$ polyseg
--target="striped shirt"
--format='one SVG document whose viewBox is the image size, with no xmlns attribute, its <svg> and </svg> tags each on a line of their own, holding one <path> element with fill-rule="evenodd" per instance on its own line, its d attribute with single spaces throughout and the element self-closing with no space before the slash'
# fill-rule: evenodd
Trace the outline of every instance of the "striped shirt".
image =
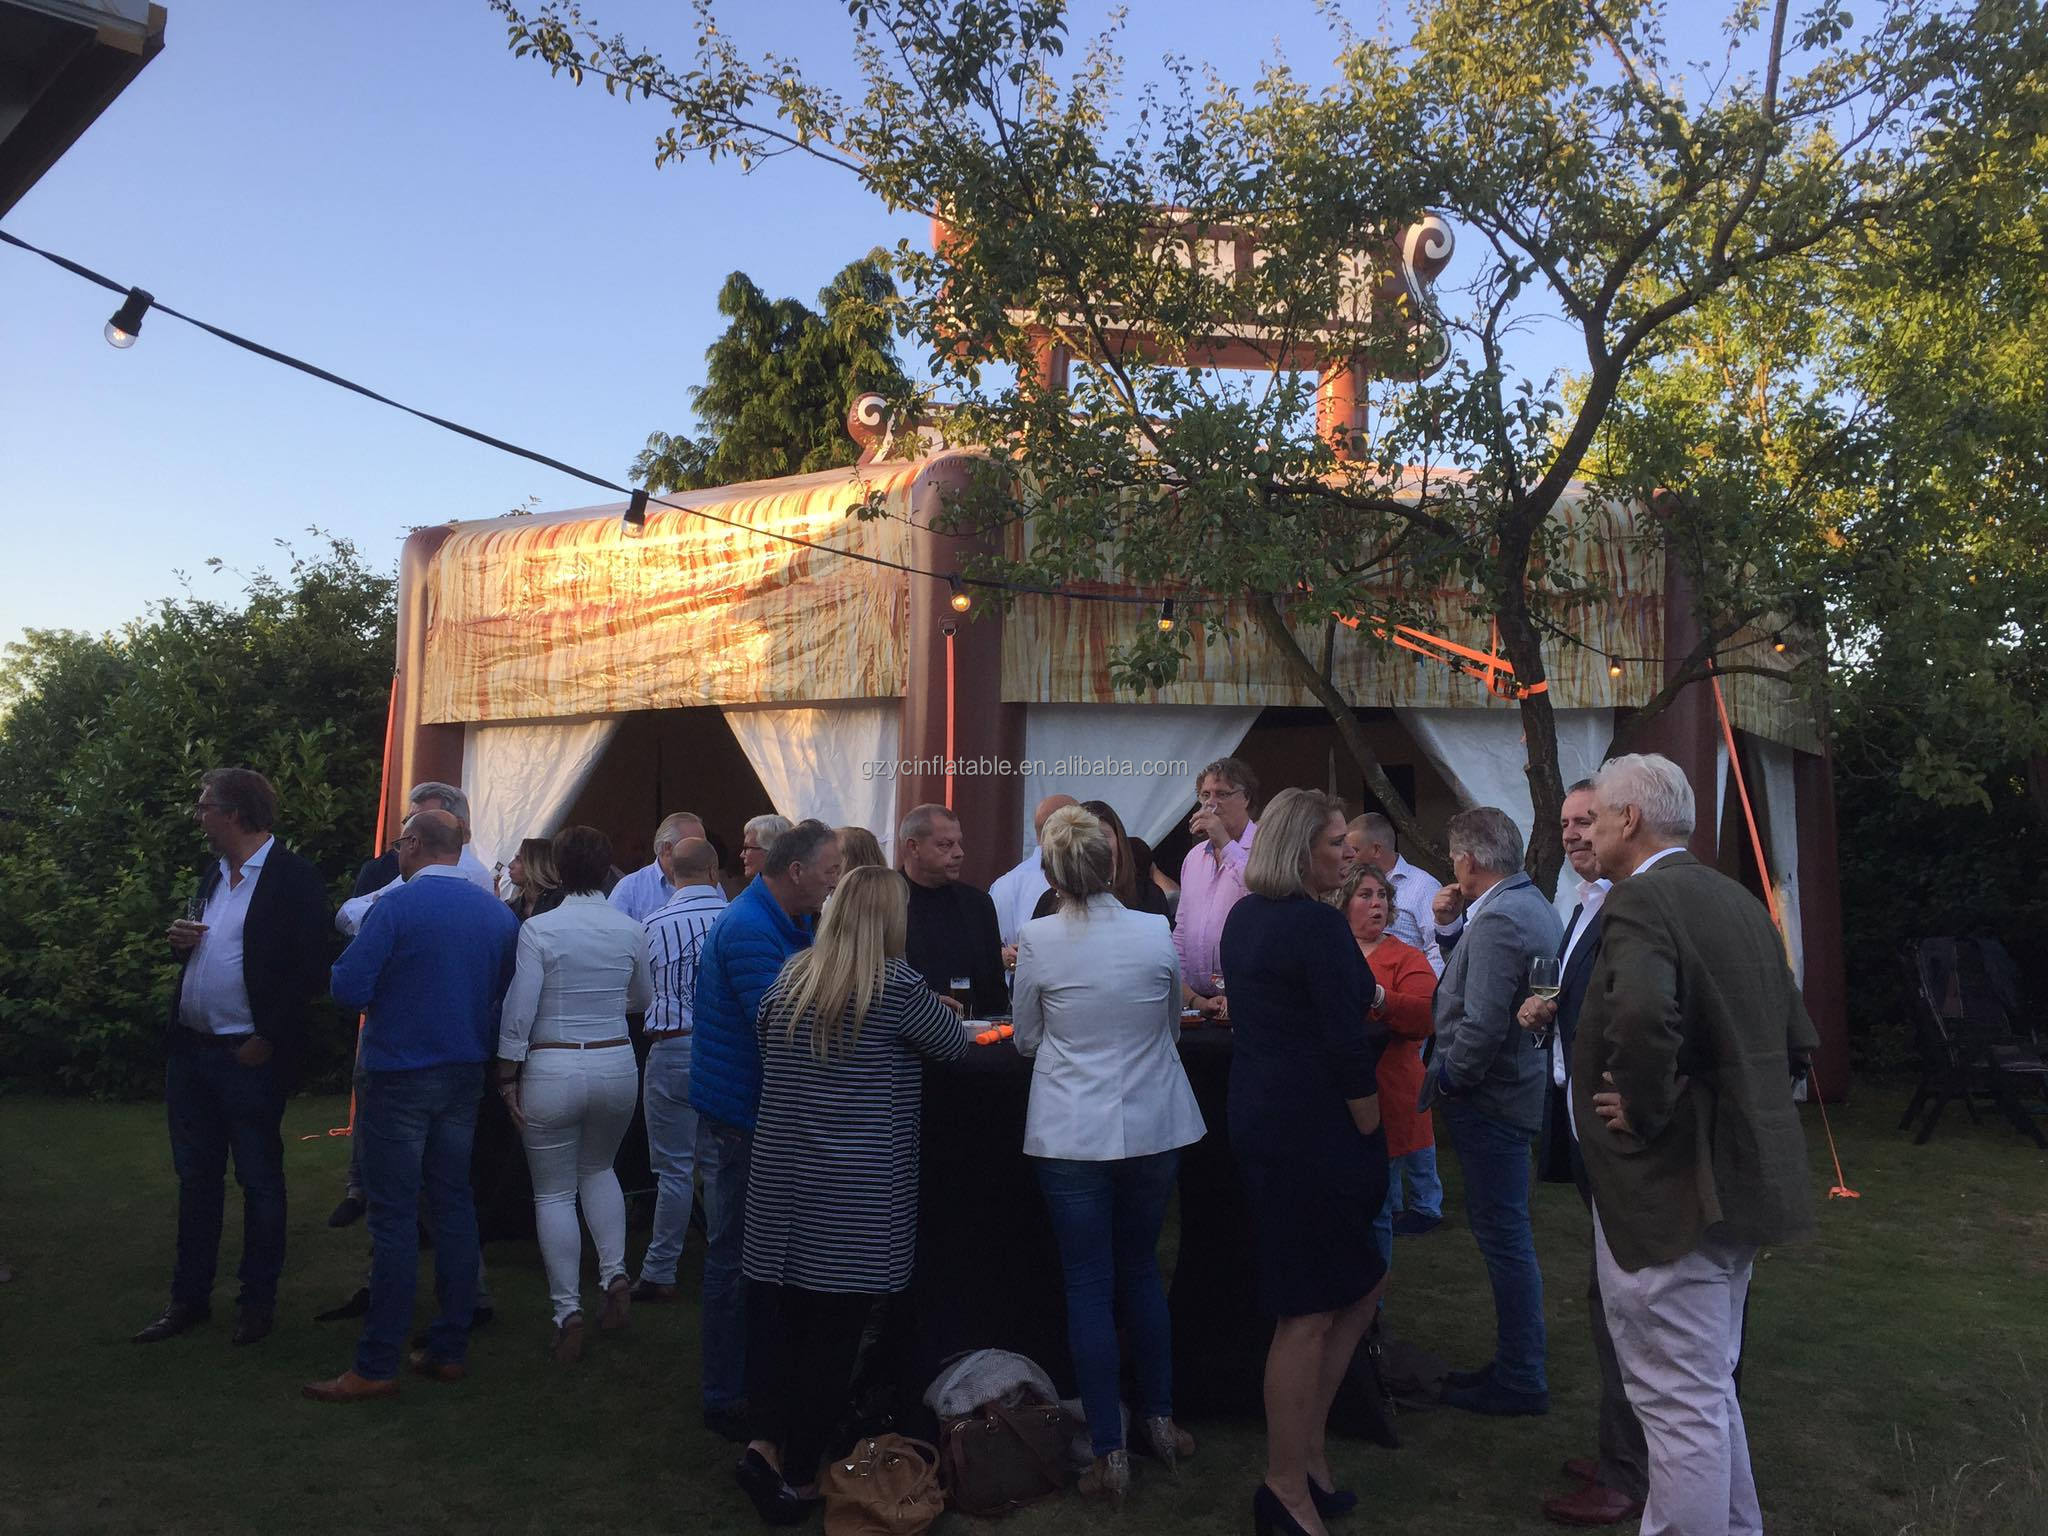
<svg viewBox="0 0 2048 1536">
<path fill-rule="evenodd" d="M 764 997 L 756 1025 L 763 1061 L 762 1093 L 752 1148 L 744 1227 L 743 1270 L 749 1279 L 825 1292 L 890 1293 L 908 1287 L 915 1257 L 923 1058 L 957 1060 L 969 1047 L 957 1016 L 939 1002 L 916 971 L 900 958 L 887 961 L 884 979 L 854 1046 L 839 1059 L 822 1063 L 812 1056 L 808 1013 L 788 1038 L 777 1014 L 785 983 L 780 978 Z"/>
<path fill-rule="evenodd" d="M 655 995 L 644 1021 L 644 1030 L 651 1035 L 686 1033 L 692 1031 L 698 958 L 705 935 L 729 905 L 717 885 L 689 885 L 676 890 L 670 900 L 647 917 L 644 922 Z"/>
</svg>

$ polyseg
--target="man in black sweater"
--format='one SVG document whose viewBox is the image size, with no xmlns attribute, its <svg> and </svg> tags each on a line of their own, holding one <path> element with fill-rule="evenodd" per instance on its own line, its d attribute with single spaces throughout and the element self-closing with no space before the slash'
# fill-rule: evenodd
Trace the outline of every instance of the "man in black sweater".
<svg viewBox="0 0 2048 1536">
<path fill-rule="evenodd" d="M 967 978 L 971 988 L 971 1016 L 980 1018 L 1009 1013 L 1009 1001 L 998 921 L 993 901 L 985 892 L 958 879 L 964 860 L 961 824 L 949 807 L 930 803 L 911 810 L 899 828 L 898 848 L 901 870 L 910 885 L 906 959 L 938 994 L 947 995 L 955 978 Z"/>
</svg>

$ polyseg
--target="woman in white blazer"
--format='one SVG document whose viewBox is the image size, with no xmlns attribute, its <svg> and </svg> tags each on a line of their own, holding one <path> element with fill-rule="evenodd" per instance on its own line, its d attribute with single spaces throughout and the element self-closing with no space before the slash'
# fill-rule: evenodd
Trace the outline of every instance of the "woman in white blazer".
<svg viewBox="0 0 2048 1536">
<path fill-rule="evenodd" d="M 1013 1002 L 1014 1041 L 1021 1055 L 1035 1058 L 1023 1151 L 1034 1160 L 1061 1252 L 1072 1354 L 1096 1459 L 1080 1486 L 1120 1505 L 1131 1475 L 1122 1427 L 1115 1303 L 1120 1303 L 1133 1345 L 1144 1437 L 1169 1469 L 1193 1451 L 1193 1439 L 1172 1423 L 1171 1329 L 1156 1251 L 1182 1148 L 1200 1139 L 1206 1130 L 1178 1054 L 1181 990 L 1178 962 L 1165 918 L 1124 908 L 1111 892 L 1112 842 L 1103 822 L 1080 806 L 1054 812 L 1041 832 L 1042 868 L 1060 903 L 1057 913 L 1028 922 L 1020 932 Z"/>
</svg>

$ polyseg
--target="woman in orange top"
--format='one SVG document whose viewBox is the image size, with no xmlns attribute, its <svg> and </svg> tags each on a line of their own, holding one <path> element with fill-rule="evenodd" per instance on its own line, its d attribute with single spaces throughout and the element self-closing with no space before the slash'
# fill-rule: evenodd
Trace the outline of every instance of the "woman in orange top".
<svg viewBox="0 0 2048 1536">
<path fill-rule="evenodd" d="M 1382 1259 L 1391 1264 L 1394 1211 L 1400 1206 L 1404 1173 L 1412 1187 L 1407 1212 L 1424 1232 L 1441 1222 L 1442 1187 L 1436 1172 L 1432 1116 L 1415 1108 L 1424 1076 L 1423 1045 L 1433 1034 L 1433 995 L 1438 980 L 1422 952 L 1386 932 L 1393 907 L 1393 890 L 1382 872 L 1371 863 L 1356 863 L 1347 873 L 1334 896 L 1381 990 L 1375 1016 L 1384 1023 L 1391 1037 L 1376 1069 L 1389 1163 L 1388 1195 L 1373 1227 Z"/>
</svg>

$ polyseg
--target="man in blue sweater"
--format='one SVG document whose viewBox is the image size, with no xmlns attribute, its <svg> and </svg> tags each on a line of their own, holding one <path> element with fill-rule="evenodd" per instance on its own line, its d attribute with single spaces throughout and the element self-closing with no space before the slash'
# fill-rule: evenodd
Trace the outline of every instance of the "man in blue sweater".
<svg viewBox="0 0 2048 1536">
<path fill-rule="evenodd" d="M 378 900 L 331 974 L 335 1000 L 368 1013 L 359 1049 L 363 1080 L 356 1121 L 374 1252 L 370 1306 L 352 1370 L 302 1389 L 306 1397 L 334 1403 L 395 1396 L 400 1352 L 411 1320 L 417 1281 L 419 1200 L 424 1186 L 435 1230 L 436 1292 L 441 1311 L 411 1366 L 428 1378 L 451 1383 L 463 1377 L 480 1250 L 468 1174 L 477 1113 L 497 1031 L 500 1003 L 511 976 L 518 925 L 506 906 L 468 881 L 457 867 L 463 846 L 462 826 L 446 811 L 428 810 L 409 817 L 396 846 L 405 885 Z"/>
<path fill-rule="evenodd" d="M 705 1425 L 735 1443 L 746 1439 L 745 1307 L 742 1268 L 744 1204 L 762 1072 L 755 1022 L 760 1001 L 790 955 L 811 944 L 811 922 L 840 876 L 843 858 L 834 829 L 808 819 L 775 837 L 760 874 L 730 905 L 702 941 L 697 973 L 690 1103 L 699 1115 L 695 1157 L 702 1181 L 707 1236 L 702 1285 L 702 1398 Z"/>
</svg>

